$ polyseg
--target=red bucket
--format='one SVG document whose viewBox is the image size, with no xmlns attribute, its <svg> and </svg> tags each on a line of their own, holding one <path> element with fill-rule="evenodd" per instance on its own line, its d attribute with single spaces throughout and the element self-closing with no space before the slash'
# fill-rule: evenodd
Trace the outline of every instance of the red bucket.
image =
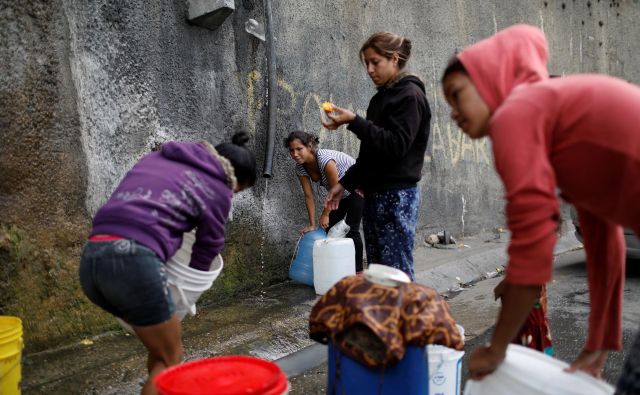
<svg viewBox="0 0 640 395">
<path fill-rule="evenodd" d="M 289 384 L 286 376 L 275 363 L 257 358 L 245 356 L 226 356 L 203 359 L 189 362 L 166 369 L 155 378 L 154 383 L 160 395 L 210 395 L 214 394 L 223 395 L 283 395 L 288 392 Z"/>
</svg>

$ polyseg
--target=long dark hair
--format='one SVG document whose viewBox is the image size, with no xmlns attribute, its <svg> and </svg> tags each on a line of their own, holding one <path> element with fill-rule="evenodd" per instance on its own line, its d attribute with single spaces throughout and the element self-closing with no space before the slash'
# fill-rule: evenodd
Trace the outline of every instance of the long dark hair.
<svg viewBox="0 0 640 395">
<path fill-rule="evenodd" d="M 455 72 L 459 72 L 468 75 L 468 73 L 466 69 L 458 57 L 454 55 L 455 56 L 451 57 L 446 66 L 441 78 L 441 82 L 444 82 L 445 78 L 450 74 Z"/>
<path fill-rule="evenodd" d="M 312 134 L 302 131 L 292 131 L 283 141 L 285 148 L 289 148 L 289 144 L 296 139 L 299 139 L 302 143 L 302 144 L 306 146 L 315 152 L 318 146 L 319 142 L 319 138 Z"/>
<path fill-rule="evenodd" d="M 226 158 L 234 166 L 235 175 L 239 185 L 245 187 L 250 187 L 256 182 L 256 162 L 254 153 L 245 146 L 251 138 L 245 131 L 239 131 L 232 136 L 231 143 L 224 143 L 218 144 L 215 148 L 219 154 Z"/>
</svg>

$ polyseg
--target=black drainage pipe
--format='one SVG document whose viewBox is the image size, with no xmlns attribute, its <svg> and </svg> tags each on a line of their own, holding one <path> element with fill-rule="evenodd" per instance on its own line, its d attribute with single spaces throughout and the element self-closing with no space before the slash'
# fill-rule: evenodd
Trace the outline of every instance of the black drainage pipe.
<svg viewBox="0 0 640 395">
<path fill-rule="evenodd" d="M 276 128 L 277 106 L 277 93 L 276 95 L 277 84 L 275 46 L 273 34 L 273 18 L 272 13 L 271 0 L 264 0 L 266 19 L 266 53 L 268 68 L 268 87 L 267 91 L 268 115 L 268 123 L 263 174 L 264 178 L 272 178 L 272 170 L 274 151 Z"/>
</svg>

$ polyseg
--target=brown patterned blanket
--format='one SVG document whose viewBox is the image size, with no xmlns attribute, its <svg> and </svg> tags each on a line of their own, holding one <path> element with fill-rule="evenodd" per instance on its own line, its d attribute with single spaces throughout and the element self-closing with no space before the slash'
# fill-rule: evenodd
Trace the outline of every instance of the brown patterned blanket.
<svg viewBox="0 0 640 395">
<path fill-rule="evenodd" d="M 406 345 L 425 346 L 429 344 L 438 344 L 461 350 L 464 342 L 456 326 L 447 303 L 434 289 L 415 283 L 410 283 L 397 288 L 375 284 L 360 276 L 348 276 L 336 283 L 314 306 L 310 315 L 310 338 L 324 344 L 330 340 L 346 354 L 370 367 L 384 367 L 395 363 L 403 358 Z"/>
</svg>

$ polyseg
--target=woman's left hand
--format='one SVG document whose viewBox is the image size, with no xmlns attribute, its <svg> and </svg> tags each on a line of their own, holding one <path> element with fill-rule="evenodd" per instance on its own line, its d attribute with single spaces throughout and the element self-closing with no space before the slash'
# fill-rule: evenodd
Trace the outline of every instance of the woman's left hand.
<svg viewBox="0 0 640 395">
<path fill-rule="evenodd" d="M 321 122 L 324 127 L 330 130 L 335 130 L 342 125 L 350 122 L 354 120 L 356 116 L 352 111 L 333 105 L 333 113 L 326 113 L 327 117 L 329 118 L 329 122 L 326 122 L 321 116 Z"/>
<path fill-rule="evenodd" d="M 489 346 L 482 346 L 477 348 L 470 354 L 469 365 L 470 378 L 474 380 L 481 380 L 486 376 L 494 372 L 503 361 L 505 357 L 505 351 L 500 352 Z"/>
<path fill-rule="evenodd" d="M 323 215 L 325 214 L 321 215 L 319 221 L 320 225 L 322 228 L 327 229 L 329 226 L 329 215 Z"/>
</svg>

